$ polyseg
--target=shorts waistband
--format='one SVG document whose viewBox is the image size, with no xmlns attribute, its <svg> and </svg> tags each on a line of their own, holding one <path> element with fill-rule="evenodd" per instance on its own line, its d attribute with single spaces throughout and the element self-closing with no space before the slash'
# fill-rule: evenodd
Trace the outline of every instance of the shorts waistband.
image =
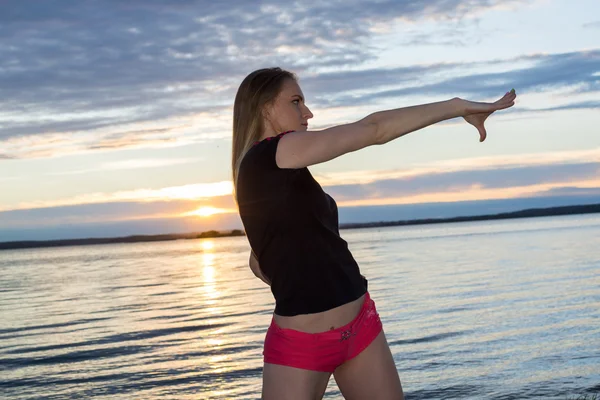
<svg viewBox="0 0 600 400">
<path fill-rule="evenodd" d="M 283 334 L 287 336 L 308 338 L 306 337 L 327 336 L 331 335 L 334 336 L 339 336 L 340 333 L 349 329 L 364 317 L 372 302 L 369 292 L 368 291 L 364 293 L 363 303 L 359 312 L 353 320 L 341 327 L 334 329 L 321 332 L 312 333 L 304 332 L 288 328 L 283 328 L 278 325 L 273 317 L 271 321 L 271 325 L 270 329 Z"/>
</svg>

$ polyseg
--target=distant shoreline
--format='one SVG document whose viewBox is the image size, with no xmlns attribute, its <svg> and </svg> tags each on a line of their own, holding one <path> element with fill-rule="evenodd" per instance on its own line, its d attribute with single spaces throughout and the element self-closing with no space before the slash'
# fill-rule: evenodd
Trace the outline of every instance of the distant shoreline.
<svg viewBox="0 0 600 400">
<path fill-rule="evenodd" d="M 473 216 L 464 216 L 448 218 L 436 218 L 394 221 L 384 221 L 364 223 L 352 223 L 340 224 L 340 229 L 357 229 L 379 227 L 404 226 L 463 222 L 526 218 L 600 213 L 600 204 L 582 205 L 529 209 L 513 212 Z M 102 238 L 68 239 L 36 241 L 22 241 L 0 242 L 0 250 L 6 250 L 40 248 L 71 246 L 128 243 L 166 241 L 188 239 L 246 236 L 244 231 L 237 229 L 228 231 L 218 231 L 212 230 L 200 233 L 169 234 L 153 235 L 136 235 L 124 237 Z"/>
</svg>

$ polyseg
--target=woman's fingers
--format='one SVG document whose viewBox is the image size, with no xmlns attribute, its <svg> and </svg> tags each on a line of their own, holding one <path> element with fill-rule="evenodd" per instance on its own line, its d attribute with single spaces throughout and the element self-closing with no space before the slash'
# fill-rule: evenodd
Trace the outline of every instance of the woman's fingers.
<svg viewBox="0 0 600 400">
<path fill-rule="evenodd" d="M 515 104 L 514 102 L 516 98 L 516 93 L 514 89 L 505 94 L 502 98 L 493 103 L 483 103 L 467 102 L 468 106 L 466 115 L 463 117 L 468 123 L 472 125 L 478 130 L 480 137 L 480 142 L 486 141 L 487 134 L 484 123 L 491 114 L 498 110 L 509 108 Z"/>
<path fill-rule="evenodd" d="M 499 110 L 508 108 L 514 105 L 514 102 L 516 98 L 516 94 L 513 89 L 509 92 L 508 92 L 500 99 L 493 103 L 492 102 L 494 111 L 495 110 Z"/>
<path fill-rule="evenodd" d="M 466 107 L 465 114 L 467 115 L 479 113 L 491 113 L 495 111 L 505 109 L 513 106 L 516 98 L 516 94 L 514 89 L 506 93 L 503 97 L 492 103 L 482 102 L 476 102 L 466 101 L 467 106 Z"/>
<path fill-rule="evenodd" d="M 504 103 L 514 101 L 514 100 L 516 97 L 516 93 L 513 88 L 512 90 L 506 93 L 503 97 L 496 101 L 496 103 Z"/>
<path fill-rule="evenodd" d="M 496 110 L 500 110 L 508 108 L 514 105 L 514 101 L 511 101 L 507 103 L 502 103 L 496 104 L 495 109 L 494 107 L 495 112 Z"/>
<path fill-rule="evenodd" d="M 477 125 L 478 132 L 479 130 L 480 138 L 480 142 L 481 142 L 485 141 L 487 134 L 486 130 L 483 124 L 482 124 L 478 126 Z"/>
</svg>

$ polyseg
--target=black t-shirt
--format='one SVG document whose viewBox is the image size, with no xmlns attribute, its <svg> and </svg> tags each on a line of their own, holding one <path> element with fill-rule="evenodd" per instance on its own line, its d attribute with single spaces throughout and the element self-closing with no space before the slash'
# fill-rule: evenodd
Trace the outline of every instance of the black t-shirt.
<svg viewBox="0 0 600 400">
<path fill-rule="evenodd" d="M 324 192 L 307 168 L 283 169 L 276 166 L 275 155 L 279 141 L 283 134 L 256 143 L 245 155 L 240 166 L 238 177 L 237 195 L 240 214 L 250 244 L 258 259 L 262 272 L 271 282 L 271 289 L 276 301 L 275 314 L 286 316 L 322 312 L 355 300 L 367 292 L 367 281 L 361 274 L 357 264 L 348 248 L 347 242 L 340 237 L 337 205 L 333 198 Z"/>
</svg>

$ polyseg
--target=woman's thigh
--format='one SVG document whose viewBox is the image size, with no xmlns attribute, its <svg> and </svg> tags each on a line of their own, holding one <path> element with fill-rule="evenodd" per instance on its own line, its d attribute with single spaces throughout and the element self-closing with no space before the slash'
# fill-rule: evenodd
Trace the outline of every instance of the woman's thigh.
<svg viewBox="0 0 600 400">
<path fill-rule="evenodd" d="M 335 370 L 334 375 L 337 384 L 346 400 L 368 399 L 373 400 L 404 400 L 400 379 L 388 343 L 382 330 L 373 342 L 357 356 L 343 364 Z"/>
<path fill-rule="evenodd" d="M 262 400 L 269 400 L 275 399 L 280 400 L 313 400 L 322 398 L 328 385 L 331 373 L 306 370 L 292 367 L 275 364 L 265 363 L 263 371 L 263 377 Z"/>
</svg>

